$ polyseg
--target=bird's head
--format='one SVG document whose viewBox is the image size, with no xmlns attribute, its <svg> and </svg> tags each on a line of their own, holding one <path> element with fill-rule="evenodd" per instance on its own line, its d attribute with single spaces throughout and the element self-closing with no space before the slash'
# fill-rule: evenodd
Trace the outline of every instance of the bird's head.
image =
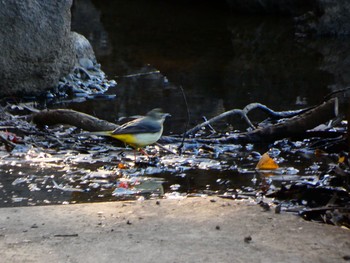
<svg viewBox="0 0 350 263">
<path fill-rule="evenodd" d="M 156 108 L 152 110 L 147 113 L 147 117 L 148 116 L 157 120 L 165 120 L 166 117 L 170 117 L 171 115 L 168 113 L 164 113 L 162 109 L 158 108 Z"/>
</svg>

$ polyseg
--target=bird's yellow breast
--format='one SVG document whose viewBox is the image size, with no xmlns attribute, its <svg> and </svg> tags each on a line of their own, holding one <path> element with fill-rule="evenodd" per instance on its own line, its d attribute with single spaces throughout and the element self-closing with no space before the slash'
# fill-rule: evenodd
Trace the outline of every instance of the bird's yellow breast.
<svg viewBox="0 0 350 263">
<path fill-rule="evenodd" d="M 135 135 L 129 134 L 119 134 L 115 135 L 113 134 L 110 136 L 121 141 L 125 143 L 131 145 L 135 145 L 133 144 L 137 143 L 137 141 Z"/>
<path fill-rule="evenodd" d="M 114 138 L 124 142 L 125 143 L 135 148 L 139 148 L 147 145 L 155 143 L 160 137 L 161 136 L 161 132 L 156 132 L 158 133 L 151 133 L 131 134 L 115 134 L 109 135 Z"/>
</svg>

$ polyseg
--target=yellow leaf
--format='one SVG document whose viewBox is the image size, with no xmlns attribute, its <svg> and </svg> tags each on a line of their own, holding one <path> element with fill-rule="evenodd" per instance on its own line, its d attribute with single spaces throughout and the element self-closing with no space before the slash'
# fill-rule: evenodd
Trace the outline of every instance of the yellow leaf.
<svg viewBox="0 0 350 263">
<path fill-rule="evenodd" d="M 345 156 L 339 156 L 338 161 L 338 163 L 344 163 L 345 161 Z"/>
<path fill-rule="evenodd" d="M 257 165 L 256 164 L 256 169 L 267 170 L 271 170 L 278 169 L 279 167 L 277 163 L 267 154 L 269 153 L 264 153 L 260 159 Z"/>
</svg>

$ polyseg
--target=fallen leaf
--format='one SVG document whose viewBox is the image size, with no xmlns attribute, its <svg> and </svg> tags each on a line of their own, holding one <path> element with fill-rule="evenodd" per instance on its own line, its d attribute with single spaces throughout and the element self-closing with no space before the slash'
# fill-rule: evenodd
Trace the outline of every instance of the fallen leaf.
<svg viewBox="0 0 350 263">
<path fill-rule="evenodd" d="M 340 164 L 345 162 L 345 156 L 339 156 L 338 160 L 338 164 L 339 162 Z"/>
<path fill-rule="evenodd" d="M 128 189 L 129 187 L 128 183 L 126 182 L 119 182 L 118 184 L 118 188 L 123 188 Z"/>
<path fill-rule="evenodd" d="M 118 168 L 121 169 L 127 169 L 127 166 L 126 165 L 122 163 L 118 163 Z"/>
<path fill-rule="evenodd" d="M 277 163 L 267 154 L 269 153 L 264 153 L 260 159 L 257 165 L 256 164 L 256 169 L 265 170 L 271 170 L 278 169 L 279 167 Z"/>
</svg>

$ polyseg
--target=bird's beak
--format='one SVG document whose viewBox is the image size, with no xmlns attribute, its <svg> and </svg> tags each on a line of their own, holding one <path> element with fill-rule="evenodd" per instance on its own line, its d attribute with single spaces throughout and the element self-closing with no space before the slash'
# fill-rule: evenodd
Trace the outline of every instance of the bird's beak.
<svg viewBox="0 0 350 263">
<path fill-rule="evenodd" d="M 169 117 L 171 117 L 171 114 L 167 113 L 164 113 L 164 118 Z"/>
</svg>

